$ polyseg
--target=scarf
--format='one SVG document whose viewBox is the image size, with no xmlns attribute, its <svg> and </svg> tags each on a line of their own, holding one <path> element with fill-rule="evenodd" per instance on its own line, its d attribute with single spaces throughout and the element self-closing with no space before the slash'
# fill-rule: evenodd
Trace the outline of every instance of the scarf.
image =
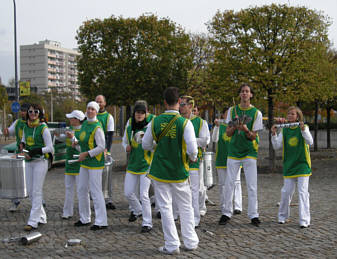
<svg viewBox="0 0 337 259">
<path fill-rule="evenodd" d="M 28 120 L 28 126 L 32 128 L 35 127 L 39 126 L 40 122 L 40 120 L 38 119 L 34 120 L 35 121 Z"/>
</svg>

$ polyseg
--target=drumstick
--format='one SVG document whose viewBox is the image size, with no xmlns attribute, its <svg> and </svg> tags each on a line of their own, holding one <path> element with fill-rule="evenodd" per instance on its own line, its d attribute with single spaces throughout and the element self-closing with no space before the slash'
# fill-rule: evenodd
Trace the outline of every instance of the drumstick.
<svg viewBox="0 0 337 259">
<path fill-rule="evenodd" d="M 235 117 L 238 118 L 237 111 L 236 112 L 236 107 L 234 106 L 236 106 L 234 97 L 233 96 L 233 101 L 234 107 L 233 108 L 235 113 Z"/>
</svg>

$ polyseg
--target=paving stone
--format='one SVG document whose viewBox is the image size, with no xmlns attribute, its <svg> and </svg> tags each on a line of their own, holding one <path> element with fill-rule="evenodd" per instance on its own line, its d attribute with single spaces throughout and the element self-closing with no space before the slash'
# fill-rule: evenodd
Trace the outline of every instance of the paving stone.
<svg viewBox="0 0 337 259">
<path fill-rule="evenodd" d="M 312 159 L 313 172 L 309 185 L 311 213 L 311 226 L 307 229 L 300 229 L 298 222 L 298 199 L 296 191 L 292 202 L 290 222 L 283 225 L 277 223 L 277 202 L 279 202 L 283 179 L 280 173 L 258 173 L 258 194 L 260 218 L 263 222 L 259 228 L 252 226 L 247 216 L 247 194 L 244 176 L 242 176 L 243 208 L 243 214 L 233 216 L 230 222 L 225 226 L 217 225 L 221 214 L 219 206 L 208 206 L 207 214 L 201 219 L 201 226 L 197 231 L 200 240 L 199 249 L 192 252 L 182 251 L 178 258 L 280 258 L 337 258 L 337 252 L 336 195 L 337 185 L 337 152 L 329 152 L 329 159 Z M 44 187 L 44 198 L 47 204 L 46 210 L 48 218 L 48 223 L 37 230 L 43 234 L 41 239 L 27 246 L 23 246 L 18 242 L 6 243 L 0 242 L 0 253 L 0 258 L 110 258 L 171 258 L 161 254 L 157 250 L 164 242 L 160 219 L 153 218 L 153 229 L 150 233 L 140 234 L 141 219 L 131 223 L 127 221 L 129 216 L 128 205 L 123 193 L 124 171 L 119 170 L 126 164 L 125 155 L 119 146 L 115 155 L 118 160 L 118 164 L 115 168 L 114 191 L 114 199 L 117 209 L 108 211 L 108 222 L 109 226 L 107 230 L 94 232 L 88 227 L 76 228 L 72 224 L 79 219 L 77 198 L 75 202 L 75 214 L 71 220 L 61 220 L 64 197 L 64 166 L 57 166 L 48 172 Z M 22 230 L 29 216 L 30 204 L 28 199 L 23 200 L 17 212 L 11 213 L 7 211 L 10 205 L 10 201 L 2 199 L 0 203 L 0 241 L 10 237 L 21 236 L 27 234 Z M 208 197 L 219 205 L 219 190 L 217 186 L 208 191 Z M 65 247 L 67 240 L 76 238 L 83 240 L 81 245 Z M 180 235 L 180 223 L 177 228 Z M 94 211 L 91 216 L 94 221 Z"/>
</svg>

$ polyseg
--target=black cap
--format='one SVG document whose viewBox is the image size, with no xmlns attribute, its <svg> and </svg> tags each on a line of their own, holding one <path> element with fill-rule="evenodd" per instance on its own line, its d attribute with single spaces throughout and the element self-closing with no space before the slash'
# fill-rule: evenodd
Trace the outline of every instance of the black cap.
<svg viewBox="0 0 337 259">
<path fill-rule="evenodd" d="M 135 113 L 137 111 L 144 111 L 146 114 L 146 106 L 143 104 L 136 104 L 134 108 Z"/>
<path fill-rule="evenodd" d="M 21 111 L 27 111 L 29 109 L 30 105 L 31 104 L 25 103 L 23 103 L 20 108 Z"/>
</svg>

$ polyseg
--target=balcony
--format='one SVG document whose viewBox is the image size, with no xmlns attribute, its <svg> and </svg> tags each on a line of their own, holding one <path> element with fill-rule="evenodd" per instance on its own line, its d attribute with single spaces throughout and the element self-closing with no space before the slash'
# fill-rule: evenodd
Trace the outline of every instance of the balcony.
<svg viewBox="0 0 337 259">
<path fill-rule="evenodd" d="M 57 64 L 56 61 L 49 59 L 48 60 L 48 64 L 52 65 L 56 65 Z"/>
<path fill-rule="evenodd" d="M 56 54 L 48 52 L 48 57 L 55 58 L 56 58 Z"/>
</svg>

